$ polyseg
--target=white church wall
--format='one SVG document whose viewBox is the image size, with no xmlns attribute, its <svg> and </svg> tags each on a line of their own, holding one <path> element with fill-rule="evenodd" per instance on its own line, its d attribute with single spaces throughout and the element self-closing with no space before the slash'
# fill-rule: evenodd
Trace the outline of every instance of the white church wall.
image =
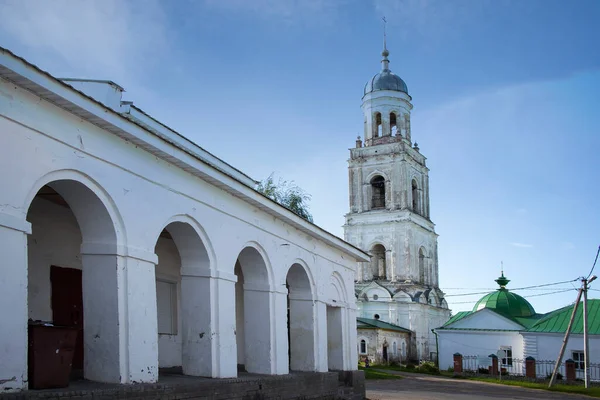
<svg viewBox="0 0 600 400">
<path fill-rule="evenodd" d="M 4 223 L 2 229 L 9 225 L 24 227 L 19 233 L 3 233 L 2 253 L 15 263 L 0 287 L 0 302 L 15 303 L 15 310 L 22 309 L 24 314 L 4 318 L 8 328 L 0 332 L 0 343 L 14 343 L 0 353 L 0 358 L 8 360 L 16 380 L 1 387 L 20 388 L 26 385 L 25 328 L 27 309 L 26 257 L 14 245 L 21 242 L 28 226 L 25 220 L 31 199 L 42 185 L 55 179 L 64 179 L 84 182 L 104 204 L 116 230 L 116 255 L 112 254 L 117 272 L 109 283 L 117 293 L 110 300 L 117 310 L 119 323 L 114 328 L 115 345 L 119 350 L 111 354 L 115 371 L 97 371 L 102 380 L 125 382 L 151 382 L 157 379 L 158 353 L 174 355 L 170 363 L 179 358 L 174 350 L 166 351 L 166 341 L 158 339 L 155 279 L 155 248 L 157 236 L 175 215 L 199 222 L 194 226 L 208 251 L 211 265 L 199 265 L 196 272 L 210 280 L 210 301 L 212 308 L 209 329 L 199 340 L 210 341 L 209 371 L 213 377 L 237 376 L 235 302 L 230 300 L 234 293 L 234 265 L 240 251 L 250 243 L 257 243 L 268 256 L 271 271 L 268 284 L 268 295 L 274 299 L 285 295 L 285 281 L 288 268 L 298 259 L 307 261 L 316 301 L 328 302 L 330 287 L 329 282 L 334 271 L 339 274 L 346 297 L 340 302 L 346 325 L 342 326 L 343 369 L 355 369 L 355 336 L 353 325 L 348 319 L 355 314 L 347 294 L 353 292 L 355 261 L 346 252 L 315 238 L 321 233 L 315 228 L 313 237 L 280 218 L 275 218 L 245 201 L 145 151 L 131 141 L 125 141 L 1 79 L 0 89 L 10 95 L 0 99 L 0 108 L 7 118 L 0 119 L 3 142 L 0 160 L 0 168 L 20 172 L 3 176 L 3 187 L 10 189 L 0 192 L 0 204 L 4 204 L 1 221 L 17 221 Z M 278 349 L 271 348 L 273 360 L 268 373 L 282 374 L 288 371 L 285 308 L 272 308 L 270 316 L 275 322 L 271 331 Z M 125 129 L 142 136 L 144 140 L 191 165 L 194 161 L 190 156 L 115 116 L 104 114 Z M 317 313 L 316 339 L 323 342 L 328 334 L 323 329 L 326 313 Z M 220 179 L 231 185 L 240 185 L 203 165 L 206 179 Z M 107 251 L 98 243 L 83 243 L 88 255 Z M 317 369 L 327 364 L 327 355 L 319 350 L 315 364 Z M 91 264 L 106 258 L 85 255 Z M 0 379 L 10 370 L 0 367 Z M 109 296 L 98 290 L 93 296 Z M 109 278 L 105 275 L 95 275 L 95 279 Z M 47 315 L 47 307 L 39 316 Z"/>
<path fill-rule="evenodd" d="M 487 309 L 483 309 L 462 319 L 454 323 L 448 327 L 455 328 L 489 329 L 519 330 L 523 330 L 522 326 L 494 312 Z"/>
<path fill-rule="evenodd" d="M 550 333 L 523 332 L 523 337 L 535 337 L 537 344 L 536 352 L 527 353 L 525 356 L 531 356 L 539 360 L 556 360 L 564 338 L 564 334 Z M 583 352 L 584 347 L 583 334 L 570 334 L 562 361 L 573 358 L 573 352 Z M 600 364 L 600 335 L 589 335 L 589 345 L 590 363 Z"/>
<path fill-rule="evenodd" d="M 479 356 L 484 358 L 492 354 L 496 354 L 501 347 L 510 347 L 512 350 L 513 358 L 523 359 L 523 341 L 521 335 L 517 332 L 479 331 L 455 330 L 457 331 L 445 330 L 436 330 L 439 335 L 439 363 L 440 369 L 444 370 L 453 367 L 453 355 L 458 352 L 464 356 Z"/>
</svg>

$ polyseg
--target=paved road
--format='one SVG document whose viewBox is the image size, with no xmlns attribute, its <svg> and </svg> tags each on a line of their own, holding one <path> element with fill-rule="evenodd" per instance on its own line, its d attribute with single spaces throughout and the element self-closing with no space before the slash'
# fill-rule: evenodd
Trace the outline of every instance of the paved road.
<svg viewBox="0 0 600 400">
<path fill-rule="evenodd" d="M 541 399 L 588 400 L 592 397 L 585 396 L 508 386 L 474 381 L 461 380 L 417 374 L 399 373 L 406 378 L 399 380 L 367 380 L 367 398 L 371 400 L 432 400 L 436 399 L 453 400 L 499 399 L 513 399 L 518 400 Z"/>
</svg>

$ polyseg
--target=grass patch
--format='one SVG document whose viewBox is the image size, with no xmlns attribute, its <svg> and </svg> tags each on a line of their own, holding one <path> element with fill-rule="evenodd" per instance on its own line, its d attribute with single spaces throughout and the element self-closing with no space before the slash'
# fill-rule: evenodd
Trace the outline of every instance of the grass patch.
<svg viewBox="0 0 600 400">
<path fill-rule="evenodd" d="M 423 367 L 419 368 L 419 366 L 414 367 L 408 367 L 400 365 L 376 365 L 371 367 L 382 370 L 390 370 L 403 372 L 418 373 L 430 375 L 441 375 L 440 371 L 435 368 L 427 368 L 427 365 L 424 369 Z"/>
<path fill-rule="evenodd" d="M 386 379 L 404 379 L 400 376 L 396 375 L 387 373 L 382 371 L 378 371 L 371 368 L 365 368 L 359 365 L 358 369 L 364 371 L 365 377 L 365 379 L 369 380 Z"/>
<path fill-rule="evenodd" d="M 486 382 L 527 388 L 547 390 L 551 391 L 567 393 L 582 394 L 595 397 L 600 397 L 600 387 L 596 386 L 587 389 L 583 386 L 574 384 L 569 385 L 565 384 L 555 384 L 552 388 L 548 389 L 548 383 L 541 383 L 507 379 L 500 381 L 496 378 L 488 377 L 465 377 L 465 379 L 470 380 Z"/>
</svg>

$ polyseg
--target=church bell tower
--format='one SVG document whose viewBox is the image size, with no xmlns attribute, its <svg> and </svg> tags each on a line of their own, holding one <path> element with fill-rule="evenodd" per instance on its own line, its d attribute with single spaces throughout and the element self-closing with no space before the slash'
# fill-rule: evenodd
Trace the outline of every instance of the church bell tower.
<svg viewBox="0 0 600 400">
<path fill-rule="evenodd" d="M 389 53 L 384 41 L 382 56 L 382 69 L 366 83 L 361 106 L 364 118 L 364 142 L 358 137 L 355 147 L 350 149 L 349 170 L 349 197 L 350 209 L 344 227 L 344 239 L 372 255 L 370 263 L 359 263 L 356 279 L 358 315 L 364 318 L 377 318 L 412 330 L 416 335 L 411 354 L 413 358 L 430 359 L 435 351 L 435 341 L 430 345 L 431 328 L 440 327 L 450 316 L 443 292 L 439 288 L 437 236 L 430 215 L 428 170 L 425 158 L 411 134 L 411 111 L 413 107 L 406 83 L 389 69 Z"/>
</svg>

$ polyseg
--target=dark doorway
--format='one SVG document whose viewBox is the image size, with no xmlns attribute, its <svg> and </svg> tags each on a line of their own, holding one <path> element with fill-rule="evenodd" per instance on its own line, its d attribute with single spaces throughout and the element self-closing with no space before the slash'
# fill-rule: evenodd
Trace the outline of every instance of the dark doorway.
<svg viewBox="0 0 600 400">
<path fill-rule="evenodd" d="M 53 317 L 53 323 L 58 326 L 65 326 L 76 327 L 79 329 L 72 366 L 73 370 L 83 370 L 83 309 L 82 270 L 70 268 L 51 266 L 50 274 L 51 286 L 51 301 Z"/>
<path fill-rule="evenodd" d="M 388 348 L 385 344 L 383 347 L 383 358 L 384 362 L 387 362 L 388 360 Z"/>
</svg>

